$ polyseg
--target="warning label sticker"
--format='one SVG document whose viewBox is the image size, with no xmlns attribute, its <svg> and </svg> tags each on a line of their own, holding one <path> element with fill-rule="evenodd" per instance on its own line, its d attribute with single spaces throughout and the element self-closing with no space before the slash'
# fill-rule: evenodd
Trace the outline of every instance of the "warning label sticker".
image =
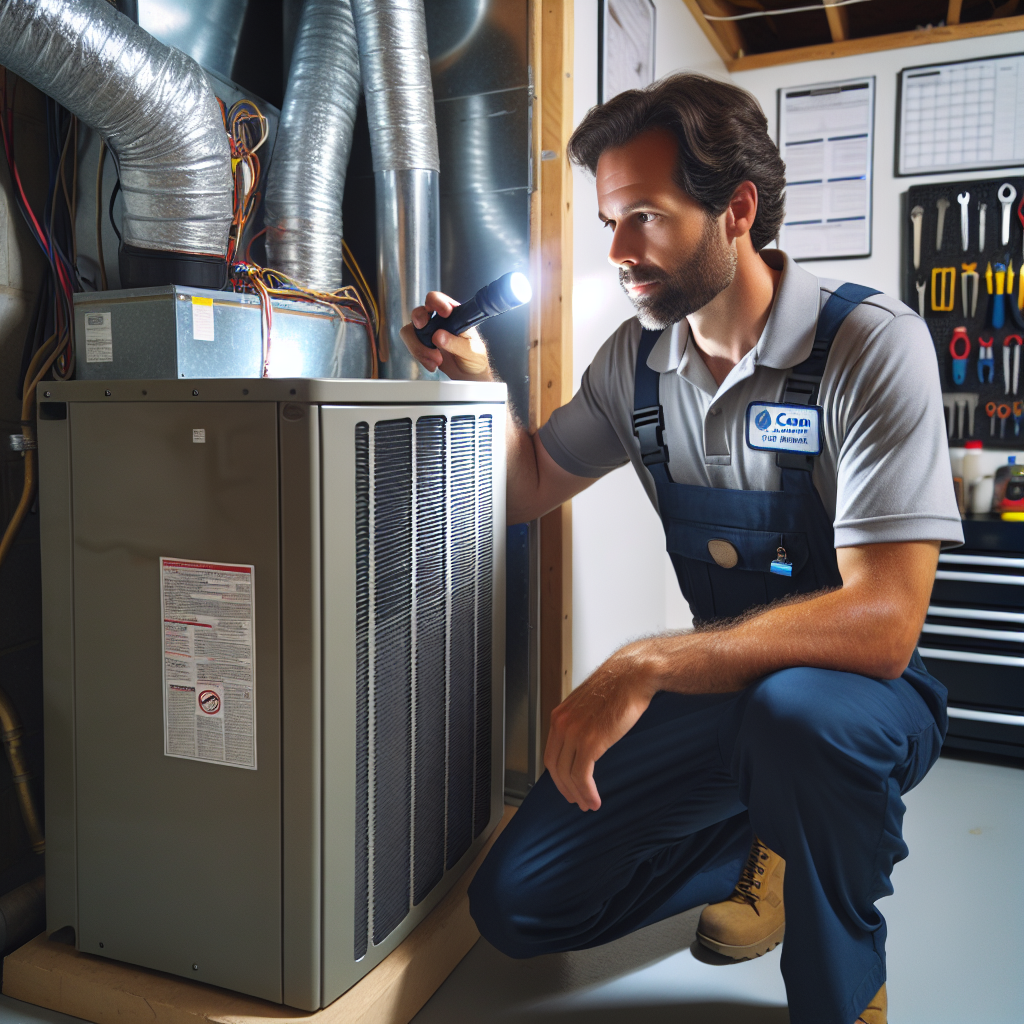
<svg viewBox="0 0 1024 1024">
<path fill-rule="evenodd" d="M 164 692 L 164 755 L 252 769 L 257 768 L 254 659 L 254 566 L 192 561 L 164 557 L 160 558 Z"/>
<path fill-rule="evenodd" d="M 192 299 L 192 315 L 193 337 L 194 341 L 215 341 L 215 329 L 213 299 L 195 296 Z"/>
<path fill-rule="evenodd" d="M 113 361 L 111 316 L 111 312 L 85 312 L 84 317 L 86 363 L 108 363 Z"/>
</svg>

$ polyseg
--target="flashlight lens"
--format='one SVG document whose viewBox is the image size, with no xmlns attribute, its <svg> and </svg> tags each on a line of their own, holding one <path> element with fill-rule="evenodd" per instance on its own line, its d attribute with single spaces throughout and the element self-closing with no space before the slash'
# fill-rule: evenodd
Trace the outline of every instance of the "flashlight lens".
<svg viewBox="0 0 1024 1024">
<path fill-rule="evenodd" d="M 510 278 L 510 288 L 517 301 L 522 305 L 530 301 L 532 297 L 532 288 L 526 276 L 520 272 L 513 272 Z"/>
</svg>

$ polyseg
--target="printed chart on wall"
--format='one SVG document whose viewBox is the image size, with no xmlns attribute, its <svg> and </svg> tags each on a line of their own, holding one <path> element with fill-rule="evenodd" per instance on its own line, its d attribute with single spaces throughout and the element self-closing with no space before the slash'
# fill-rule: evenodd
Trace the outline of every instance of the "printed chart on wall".
<svg viewBox="0 0 1024 1024">
<path fill-rule="evenodd" d="M 169 756 L 252 769 L 257 768 L 254 659 L 254 566 L 160 558 L 164 692 L 164 753 Z"/>
<path fill-rule="evenodd" d="M 968 61 L 902 69 L 899 78 L 899 121 L 897 133 L 897 176 L 943 173 L 951 171 L 1002 168 L 1024 164 L 1024 53 Z"/>
<path fill-rule="evenodd" d="M 786 165 L 786 216 L 780 235 L 780 247 L 796 260 L 856 257 L 871 255 L 872 179 L 875 78 L 866 78 L 779 90 L 779 148 Z"/>
</svg>

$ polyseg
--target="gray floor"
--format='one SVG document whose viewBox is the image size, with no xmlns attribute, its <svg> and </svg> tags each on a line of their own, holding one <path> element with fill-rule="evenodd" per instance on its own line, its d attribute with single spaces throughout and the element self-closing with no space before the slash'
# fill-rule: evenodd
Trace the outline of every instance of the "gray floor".
<svg viewBox="0 0 1024 1024">
<path fill-rule="evenodd" d="M 890 1017 L 891 1024 L 1020 1024 L 1024 1019 L 1024 892 L 1021 863 L 1024 846 L 1024 770 L 942 758 L 919 788 L 908 795 L 905 833 L 912 855 L 893 872 L 896 894 L 880 904 L 889 924 L 888 946 Z M 693 944 L 697 912 L 680 916 L 596 950 L 513 962 L 480 941 L 415 1019 L 413 1024 L 610 1024 L 622 1021 L 631 1024 L 784 1024 L 788 1019 L 779 967 L 780 948 L 753 962 L 725 965 Z M 69 1023 L 71 1019 L 0 997 L 0 1024 Z"/>
</svg>

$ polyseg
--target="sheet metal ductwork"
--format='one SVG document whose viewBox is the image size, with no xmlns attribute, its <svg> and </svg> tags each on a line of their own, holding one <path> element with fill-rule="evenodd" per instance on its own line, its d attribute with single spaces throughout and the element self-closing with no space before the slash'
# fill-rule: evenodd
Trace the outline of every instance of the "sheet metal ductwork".
<svg viewBox="0 0 1024 1024">
<path fill-rule="evenodd" d="M 269 264 L 308 286 L 332 292 L 342 286 L 342 201 L 360 90 L 360 61 L 350 0 L 306 0 L 301 15 L 273 160 L 268 177 L 266 200 L 267 248 Z"/>
<path fill-rule="evenodd" d="M 8 0 L 0 6 L 0 63 L 47 94 L 101 134 L 116 157 L 124 203 L 123 240 L 120 255 L 121 281 L 127 287 L 172 283 L 220 288 L 225 281 L 228 234 L 232 217 L 232 180 L 229 148 L 217 102 L 201 68 L 190 57 L 159 42 L 103 0 Z"/>
<path fill-rule="evenodd" d="M 408 353 L 398 331 L 410 318 L 411 309 L 420 304 L 428 291 L 440 287 L 438 149 L 423 0 L 353 0 L 352 7 L 357 31 L 375 174 L 379 290 L 383 323 L 381 332 L 389 350 L 389 360 L 381 367 L 384 375 L 393 379 L 433 378 Z"/>
</svg>

